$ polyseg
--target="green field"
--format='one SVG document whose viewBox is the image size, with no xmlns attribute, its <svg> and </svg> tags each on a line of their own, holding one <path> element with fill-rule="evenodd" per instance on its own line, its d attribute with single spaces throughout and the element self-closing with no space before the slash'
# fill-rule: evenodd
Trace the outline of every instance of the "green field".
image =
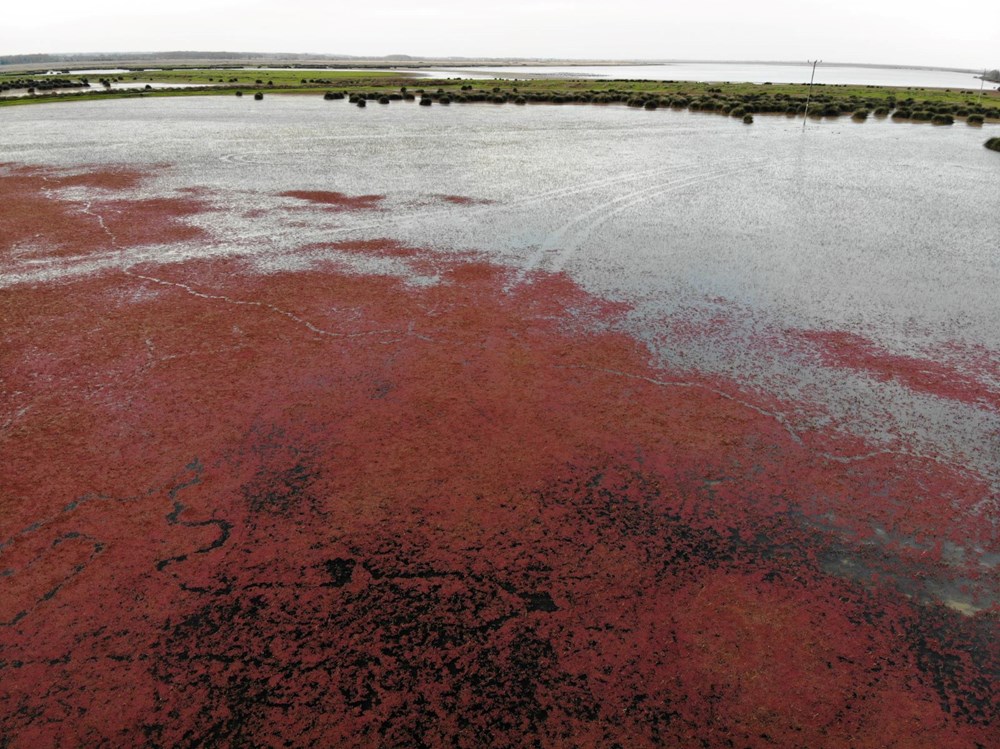
<svg viewBox="0 0 1000 749">
<path fill-rule="evenodd" d="M 633 106 L 686 108 L 727 113 L 740 109 L 750 113 L 801 114 L 809 92 L 806 84 L 709 83 L 548 78 L 531 80 L 479 81 L 438 80 L 410 75 L 406 71 L 306 70 L 295 69 L 255 70 L 212 68 L 174 68 L 161 70 L 139 70 L 106 76 L 112 80 L 112 90 L 104 90 L 98 80 L 103 76 L 88 75 L 92 88 L 65 94 L 52 94 L 41 91 L 32 96 L 0 98 L 0 106 L 13 106 L 55 101 L 71 101 L 136 97 L 233 95 L 235 91 L 308 94 L 335 91 L 375 98 L 381 95 L 398 94 L 404 85 L 415 91 L 426 91 L 439 101 L 442 95 L 455 102 L 576 103 L 627 103 Z M 1000 120 L 1000 92 L 950 89 L 881 87 L 816 84 L 811 94 L 810 113 L 814 115 L 839 116 L 861 109 L 897 111 L 936 114 L 952 114 L 960 118 L 977 113 L 989 120 Z M 207 88 L 188 89 L 116 90 L 113 85 L 122 83 L 201 84 Z M 0 86 L 18 79 L 42 77 L 36 73 L 0 73 Z"/>
</svg>

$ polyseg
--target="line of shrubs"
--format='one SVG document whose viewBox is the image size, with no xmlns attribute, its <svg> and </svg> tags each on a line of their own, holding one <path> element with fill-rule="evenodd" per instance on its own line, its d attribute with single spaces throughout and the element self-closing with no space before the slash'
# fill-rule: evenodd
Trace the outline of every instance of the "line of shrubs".
<svg viewBox="0 0 1000 749">
<path fill-rule="evenodd" d="M 749 124 L 757 113 L 804 115 L 807 110 L 806 97 L 780 94 L 757 93 L 727 96 L 719 89 L 709 89 L 701 95 L 640 93 L 615 90 L 520 92 L 516 86 L 507 91 L 497 86 L 490 89 L 478 88 L 466 83 L 458 91 L 447 92 L 442 87 L 432 92 L 421 88 L 411 92 L 403 85 L 399 93 L 371 92 L 328 92 L 324 99 L 343 99 L 346 95 L 351 103 L 364 106 L 363 102 L 375 100 L 385 104 L 398 100 L 413 100 L 419 95 L 421 105 L 480 102 L 523 105 L 529 103 L 567 104 L 572 103 L 611 104 L 622 103 L 630 107 L 648 110 L 668 108 L 719 113 L 742 119 Z M 849 114 L 857 121 L 864 121 L 870 116 L 900 120 L 926 121 L 939 125 L 953 125 L 956 116 L 965 117 L 970 125 L 982 124 L 987 116 L 1000 118 L 1000 109 L 970 103 L 963 107 L 904 99 L 851 96 L 842 98 L 821 94 L 808 103 L 808 114 L 813 117 L 837 117 Z"/>
<path fill-rule="evenodd" d="M 87 78 L 74 79 L 54 77 L 47 77 L 42 79 L 23 78 L 6 80 L 0 83 L 0 92 L 22 90 L 26 90 L 30 93 L 38 91 L 47 91 L 56 89 L 79 88 L 89 88 L 90 84 Z"/>
</svg>

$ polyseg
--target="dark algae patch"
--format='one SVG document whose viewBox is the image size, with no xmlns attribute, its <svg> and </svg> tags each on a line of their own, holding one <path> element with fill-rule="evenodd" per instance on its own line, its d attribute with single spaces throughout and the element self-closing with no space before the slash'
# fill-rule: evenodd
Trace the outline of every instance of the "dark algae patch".
<svg viewBox="0 0 1000 749">
<path fill-rule="evenodd" d="M 339 192 L 327 191 L 289 191 L 280 194 L 284 197 L 289 197 L 329 207 L 338 210 L 374 210 L 384 198 L 379 195 L 372 195 L 350 196 Z"/>
<path fill-rule="evenodd" d="M 446 254 L 386 241 L 330 244 L 341 253 L 386 260 L 440 280 L 418 286 L 397 275 L 348 273 L 334 264 L 262 273 L 242 257 L 105 268 L 73 281 L 8 285 L 0 296 L 4 364 L 0 536 L 0 733 L 3 746 L 686 747 L 991 747 L 1000 743 L 998 614 L 984 601 L 971 616 L 954 611 L 944 596 L 912 595 L 898 579 L 993 584 L 978 561 L 948 560 L 944 541 L 997 553 L 986 482 L 946 461 L 871 448 L 863 439 L 824 431 L 790 432 L 772 399 L 721 377 L 653 368 L 647 348 L 615 328 L 629 308 L 592 297 L 562 274 L 535 272 L 526 279 L 471 252 Z M 4 166 L 0 190 L 32 208 L 0 235 L 0 258 L 20 252 L 29 234 L 54 227 L 43 243 L 73 257 L 145 245 L 150 229 L 101 230 L 131 196 L 132 178 L 99 171 L 73 177 L 96 186 L 109 219 L 48 184 L 67 175 Z M 812 333 L 801 342 L 828 367 L 863 370 L 925 393 L 987 405 L 978 385 L 849 335 Z M 156 236 L 188 241 L 174 205 L 155 202 L 149 210 Z M 296 206 L 267 213 L 271 221 L 294 220 Z M 834 574 L 831 559 L 865 574 Z M 77 233 L 56 229 L 73 213 Z"/>
</svg>

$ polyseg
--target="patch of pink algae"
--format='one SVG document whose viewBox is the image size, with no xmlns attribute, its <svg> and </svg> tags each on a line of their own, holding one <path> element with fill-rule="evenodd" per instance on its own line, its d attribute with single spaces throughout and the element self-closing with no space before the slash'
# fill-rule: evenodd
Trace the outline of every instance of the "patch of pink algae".
<svg viewBox="0 0 1000 749">
<path fill-rule="evenodd" d="M 325 206 L 336 210 L 351 211 L 373 210 L 378 208 L 380 203 L 384 200 L 384 196 L 378 195 L 365 195 L 351 196 L 340 192 L 330 191 L 312 191 L 296 190 L 281 193 L 281 197 L 289 197 Z"/>
<path fill-rule="evenodd" d="M 894 381 L 912 390 L 1000 411 L 1000 391 L 986 383 L 952 367 L 933 360 L 891 353 L 878 347 L 871 341 L 857 334 L 845 331 L 812 331 L 801 331 L 800 336 L 817 348 L 824 361 L 831 366 L 861 370 L 882 381 Z M 1000 370 L 994 369 L 994 377 L 1000 374 Z"/>
</svg>

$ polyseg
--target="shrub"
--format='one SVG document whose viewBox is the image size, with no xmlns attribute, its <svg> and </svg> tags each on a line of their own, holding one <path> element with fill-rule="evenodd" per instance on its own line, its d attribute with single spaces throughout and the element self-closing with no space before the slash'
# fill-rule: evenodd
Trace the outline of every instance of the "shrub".
<svg viewBox="0 0 1000 749">
<path fill-rule="evenodd" d="M 258 92 L 254 94 L 254 99 L 258 101 L 263 99 L 264 97 L 263 93 L 262 92 Z"/>
<path fill-rule="evenodd" d="M 908 109 L 897 109 L 892 115 L 892 119 L 909 119 L 911 116 L 911 111 Z"/>
<path fill-rule="evenodd" d="M 744 115 L 744 116 L 742 120 L 744 124 L 752 124 L 754 120 L 753 115 L 748 113 L 749 114 Z"/>
<path fill-rule="evenodd" d="M 853 119 L 862 121 L 867 119 L 870 113 L 868 109 L 858 109 L 852 114 Z"/>
<path fill-rule="evenodd" d="M 420 106 L 431 106 L 432 102 L 431 98 L 426 96 L 422 96 L 419 102 Z"/>
<path fill-rule="evenodd" d="M 876 117 L 886 117 L 889 113 L 889 109 L 886 107 L 877 107 L 873 113 Z"/>
<path fill-rule="evenodd" d="M 360 108 L 365 108 L 367 103 L 366 99 L 362 98 L 359 98 L 356 103 L 356 106 Z"/>
<path fill-rule="evenodd" d="M 992 137 L 985 142 L 984 145 L 987 149 L 1000 152 L 1000 137 Z"/>
<path fill-rule="evenodd" d="M 243 92 L 241 91 L 236 91 L 235 95 L 238 97 L 242 97 L 243 96 Z"/>
<path fill-rule="evenodd" d="M 441 105 L 449 105 L 452 101 L 450 97 L 446 95 L 444 95 L 440 97 L 439 102 Z"/>
<path fill-rule="evenodd" d="M 933 114 L 931 112 L 924 110 L 920 110 L 912 112 L 912 119 L 919 121 L 929 121 L 933 118 Z"/>
<path fill-rule="evenodd" d="M 390 103 L 390 99 L 386 96 L 383 96 L 378 99 L 378 103 L 385 105 L 387 105 Z"/>
<path fill-rule="evenodd" d="M 519 96 L 513 101 L 517 105 L 522 105 L 526 104 L 526 100 L 523 96 Z"/>
<path fill-rule="evenodd" d="M 649 111 L 656 110 L 659 106 L 657 101 L 653 100 L 649 100 L 644 104 L 644 109 Z"/>
<path fill-rule="evenodd" d="M 967 124 L 972 125 L 982 125 L 984 121 L 983 115 L 979 114 L 970 114 L 967 119 Z"/>
<path fill-rule="evenodd" d="M 932 119 L 932 123 L 936 125 L 950 125 L 954 124 L 954 117 L 950 114 L 935 114 Z"/>
</svg>

